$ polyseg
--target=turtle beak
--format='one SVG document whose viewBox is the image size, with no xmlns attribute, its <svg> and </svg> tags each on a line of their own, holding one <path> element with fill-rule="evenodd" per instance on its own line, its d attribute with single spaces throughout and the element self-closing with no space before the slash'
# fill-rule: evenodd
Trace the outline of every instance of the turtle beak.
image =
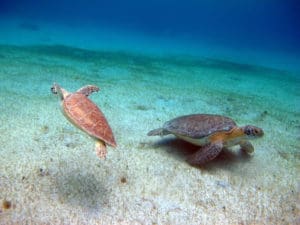
<svg viewBox="0 0 300 225">
<path fill-rule="evenodd" d="M 263 137 L 264 136 L 264 132 L 261 128 L 255 127 L 254 132 L 255 137 Z"/>
<path fill-rule="evenodd" d="M 264 136 L 264 132 L 261 128 L 260 130 L 261 134 L 260 132 L 260 137 Z"/>
</svg>

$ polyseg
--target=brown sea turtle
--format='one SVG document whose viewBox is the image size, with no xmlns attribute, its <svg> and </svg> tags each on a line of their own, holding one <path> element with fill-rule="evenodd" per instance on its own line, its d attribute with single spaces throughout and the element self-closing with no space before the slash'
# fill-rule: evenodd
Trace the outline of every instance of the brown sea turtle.
<svg viewBox="0 0 300 225">
<path fill-rule="evenodd" d="M 195 114 L 191 115 L 181 116 L 164 123 L 163 127 L 153 130 L 148 133 L 149 136 L 153 136 L 158 135 L 162 136 L 172 134 L 181 139 L 193 144 L 202 147 L 195 153 L 188 157 L 187 161 L 191 164 L 196 164 L 201 165 L 217 157 L 224 147 L 230 147 L 238 144 L 245 152 L 250 153 L 254 152 L 254 146 L 248 141 L 255 138 L 262 137 L 264 133 L 262 129 L 251 125 L 247 125 L 239 128 L 232 119 L 224 116 L 205 114 Z"/>
<path fill-rule="evenodd" d="M 78 128 L 85 132 L 90 136 L 96 141 L 95 148 L 97 156 L 101 158 L 105 158 L 107 153 L 106 148 L 106 144 L 116 148 L 116 143 L 111 129 L 104 115 L 101 111 L 91 100 L 87 98 L 91 93 L 99 91 L 98 87 L 92 85 L 88 85 L 81 88 L 74 93 L 70 93 L 55 83 L 51 88 L 52 94 L 58 94 L 60 98 L 61 102 L 61 109 L 66 118 L 73 124 Z"/>
</svg>

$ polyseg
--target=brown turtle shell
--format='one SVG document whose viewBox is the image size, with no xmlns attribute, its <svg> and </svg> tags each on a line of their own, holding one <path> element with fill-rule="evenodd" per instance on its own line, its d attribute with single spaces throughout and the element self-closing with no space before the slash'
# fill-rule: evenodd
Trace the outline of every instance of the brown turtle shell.
<svg viewBox="0 0 300 225">
<path fill-rule="evenodd" d="M 199 139 L 210 135 L 216 132 L 221 131 L 228 131 L 235 127 L 236 127 L 236 123 L 231 119 L 227 117 L 218 115 L 202 114 L 196 114 L 192 115 L 189 115 L 178 117 L 167 122 L 163 125 L 163 129 L 173 134 L 178 135 L 189 137 L 195 139 Z"/>
<path fill-rule="evenodd" d="M 67 96 L 62 103 L 62 108 L 64 113 L 69 120 L 76 126 L 94 138 L 99 139 L 103 141 L 107 144 L 111 146 L 116 147 L 116 143 L 111 129 L 104 115 L 98 107 L 89 99 L 84 95 L 80 93 L 74 93 Z"/>
</svg>

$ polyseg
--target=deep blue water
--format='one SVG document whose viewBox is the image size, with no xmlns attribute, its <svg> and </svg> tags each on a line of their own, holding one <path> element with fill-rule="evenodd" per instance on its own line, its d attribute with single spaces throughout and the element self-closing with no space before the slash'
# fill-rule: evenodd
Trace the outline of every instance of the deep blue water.
<svg viewBox="0 0 300 225">
<path fill-rule="evenodd" d="M 106 1 L 88 0 L 63 0 L 59 1 L 45 0 L 41 1 L 29 0 L 2 0 L 0 10 L 1 17 L 20 17 L 39 21 L 52 22 L 60 24 L 80 26 L 84 27 L 88 25 L 101 29 L 103 25 L 114 28 L 137 32 L 153 37 L 171 38 L 181 41 L 196 43 L 204 43 L 212 46 L 217 45 L 238 50 L 249 49 L 254 49 L 260 51 L 267 51 L 291 54 L 298 58 L 300 50 L 300 2 L 296 0 L 263 0 L 259 1 L 243 0 L 245 1 L 235 0 L 222 1 L 214 0 L 187 0 L 183 1 L 165 0 L 142 1 L 136 0 L 119 1 L 115 0 Z"/>
</svg>

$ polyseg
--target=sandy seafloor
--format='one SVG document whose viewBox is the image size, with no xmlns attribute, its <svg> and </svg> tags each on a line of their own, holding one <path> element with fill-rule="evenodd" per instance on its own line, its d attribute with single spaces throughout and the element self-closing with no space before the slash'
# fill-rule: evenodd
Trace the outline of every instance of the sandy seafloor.
<svg viewBox="0 0 300 225">
<path fill-rule="evenodd" d="M 62 46 L 35 46 L 19 47 L 8 45 L 0 45 L 0 201 L 9 200 L 12 204 L 11 209 L 0 208 L 0 224 L 295 224 L 300 223 L 300 185 L 299 181 L 300 143 L 300 80 L 298 74 L 266 68 L 206 58 L 196 58 L 185 56 L 149 56 L 117 51 L 92 51 Z M 225 115 L 233 118 L 240 125 L 252 124 L 263 128 L 266 136 L 252 142 L 256 151 L 251 157 L 241 153 L 238 148 L 225 151 L 215 160 L 200 168 L 190 166 L 184 159 L 198 148 L 169 136 L 165 138 L 147 136 L 147 131 L 161 126 L 164 122 L 177 116 L 192 113 L 208 113 Z M 100 92 L 92 95 L 91 99 L 102 109 L 112 127 L 118 145 L 116 149 L 108 148 L 107 160 L 99 160 L 95 154 L 93 140 L 68 122 L 59 110 L 59 99 L 51 94 L 50 88 L 54 81 L 71 92 L 87 84 L 94 84 L 102 88 Z"/>
</svg>

